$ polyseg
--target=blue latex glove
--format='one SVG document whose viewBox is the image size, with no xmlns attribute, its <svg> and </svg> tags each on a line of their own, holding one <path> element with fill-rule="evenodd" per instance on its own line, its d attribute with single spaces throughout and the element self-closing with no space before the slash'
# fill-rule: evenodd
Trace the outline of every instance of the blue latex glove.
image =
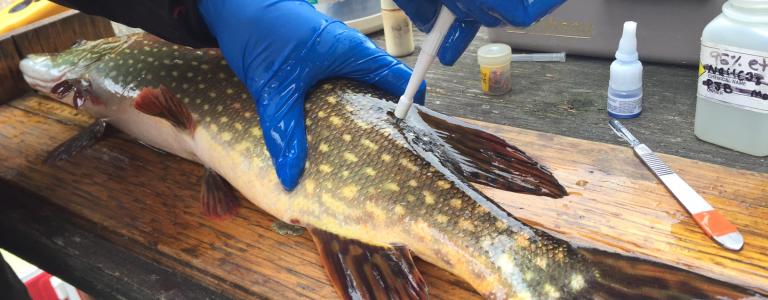
<svg viewBox="0 0 768 300">
<path fill-rule="evenodd" d="M 438 54 L 441 63 L 449 66 L 454 64 L 475 37 L 481 25 L 488 27 L 496 27 L 505 23 L 519 27 L 527 27 L 539 20 L 566 0 L 394 0 L 399 7 L 407 14 L 417 28 L 423 32 L 429 32 L 437 19 L 441 6 L 445 5 L 456 16 L 456 20 L 445 37 Z"/>
<path fill-rule="evenodd" d="M 289 191 L 295 188 L 304 169 L 307 152 L 307 146 L 304 117 L 304 101 L 307 90 L 320 80 L 333 77 L 344 77 L 372 84 L 394 95 L 400 95 L 404 92 L 412 70 L 379 48 L 364 35 L 340 22 L 320 13 L 310 4 L 303 0 L 199 0 L 198 6 L 203 18 L 218 42 L 223 55 L 238 77 L 245 83 L 256 104 L 266 145 L 279 178 L 284 188 Z M 417 95 L 417 103 L 424 104 L 425 83 Z"/>
</svg>

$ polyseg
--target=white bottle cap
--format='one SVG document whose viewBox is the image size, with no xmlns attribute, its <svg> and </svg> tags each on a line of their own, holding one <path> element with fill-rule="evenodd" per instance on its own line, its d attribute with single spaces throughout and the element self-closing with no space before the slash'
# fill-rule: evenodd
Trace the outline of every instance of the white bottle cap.
<svg viewBox="0 0 768 300">
<path fill-rule="evenodd" d="M 485 45 L 479 48 L 477 53 L 478 63 L 482 66 L 499 66 L 509 64 L 512 60 L 512 54 L 511 47 L 505 44 L 497 43 Z"/>
<path fill-rule="evenodd" d="M 393 0 L 380 0 L 381 9 L 390 10 L 398 10 L 400 9 Z"/>
<path fill-rule="evenodd" d="M 637 44 L 636 35 L 637 23 L 633 21 L 628 21 L 624 23 L 623 32 L 622 36 L 619 43 L 618 49 L 614 57 L 619 60 L 628 62 L 631 61 L 638 61 Z"/>
<path fill-rule="evenodd" d="M 615 55 L 616 59 L 610 66 L 610 77 L 609 86 L 615 90 L 624 91 L 629 91 L 638 89 L 642 87 L 642 81 L 643 67 L 639 59 L 637 51 L 637 43 L 636 36 L 637 22 L 629 21 L 624 23 L 624 28 L 622 37 L 619 43 L 618 49 Z"/>
</svg>

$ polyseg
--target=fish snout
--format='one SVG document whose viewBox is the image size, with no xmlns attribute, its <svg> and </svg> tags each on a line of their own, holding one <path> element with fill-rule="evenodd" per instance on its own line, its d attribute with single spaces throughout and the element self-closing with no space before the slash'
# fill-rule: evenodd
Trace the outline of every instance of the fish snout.
<svg viewBox="0 0 768 300">
<path fill-rule="evenodd" d="M 58 83 L 63 82 L 66 73 L 64 70 L 54 67 L 50 56 L 44 55 L 30 55 L 20 61 L 19 66 L 25 80 L 31 87 L 47 95 L 51 95 L 51 89 Z"/>
</svg>

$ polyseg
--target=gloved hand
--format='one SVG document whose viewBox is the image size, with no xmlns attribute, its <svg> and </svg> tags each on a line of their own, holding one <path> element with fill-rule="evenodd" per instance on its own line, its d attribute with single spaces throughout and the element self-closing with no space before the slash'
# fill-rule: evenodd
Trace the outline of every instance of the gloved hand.
<svg viewBox="0 0 768 300">
<path fill-rule="evenodd" d="M 429 32 L 437 19 L 441 6 L 445 5 L 456 16 L 456 20 L 446 35 L 438 54 L 441 63 L 449 66 L 454 64 L 475 37 L 481 25 L 488 27 L 496 27 L 506 23 L 513 26 L 526 27 L 539 20 L 566 0 L 394 0 L 399 7 L 407 14 L 417 28 L 423 32 Z"/>
<path fill-rule="evenodd" d="M 246 85 L 256 103 L 264 138 L 278 176 L 284 188 L 289 191 L 295 188 L 304 168 L 307 152 L 307 146 L 304 117 L 304 101 L 307 90 L 320 80 L 332 77 L 344 77 L 372 84 L 394 95 L 401 95 L 404 91 L 412 71 L 406 66 L 387 54 L 364 35 L 340 22 L 320 13 L 310 4 L 303 0 L 199 0 L 198 7 L 203 18 L 218 42 L 223 55 L 236 74 Z M 415 101 L 421 105 L 424 101 L 425 85 L 423 83 Z"/>
</svg>

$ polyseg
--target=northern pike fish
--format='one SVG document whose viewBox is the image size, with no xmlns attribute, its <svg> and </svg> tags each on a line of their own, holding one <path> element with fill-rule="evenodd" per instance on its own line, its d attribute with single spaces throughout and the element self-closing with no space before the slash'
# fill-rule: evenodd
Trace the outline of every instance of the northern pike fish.
<svg viewBox="0 0 768 300">
<path fill-rule="evenodd" d="M 742 298 L 756 293 L 677 268 L 574 245 L 523 223 L 470 185 L 475 182 L 504 190 L 558 198 L 567 193 L 550 172 L 518 148 L 485 131 L 420 106 L 414 106 L 405 120 L 398 121 L 393 114 L 396 99 L 370 86 L 346 80 L 332 80 L 319 84 L 308 94 L 305 109 L 309 150 L 305 172 L 297 189 L 287 193 L 279 183 L 263 141 L 259 118 L 250 96 L 217 50 L 185 48 L 147 35 L 133 35 L 80 43 L 59 54 L 30 55 L 20 63 L 25 79 L 35 89 L 89 113 L 98 121 L 52 151 L 48 162 L 68 158 L 95 142 L 110 124 L 146 144 L 199 163 L 206 168 L 201 195 L 205 214 L 219 217 L 234 213 L 238 205 L 235 189 L 254 204 L 284 222 L 308 228 L 318 248 L 329 278 L 342 299 L 427 299 L 427 286 L 411 259 L 413 254 L 462 278 L 488 299 L 700 298 Z"/>
</svg>

